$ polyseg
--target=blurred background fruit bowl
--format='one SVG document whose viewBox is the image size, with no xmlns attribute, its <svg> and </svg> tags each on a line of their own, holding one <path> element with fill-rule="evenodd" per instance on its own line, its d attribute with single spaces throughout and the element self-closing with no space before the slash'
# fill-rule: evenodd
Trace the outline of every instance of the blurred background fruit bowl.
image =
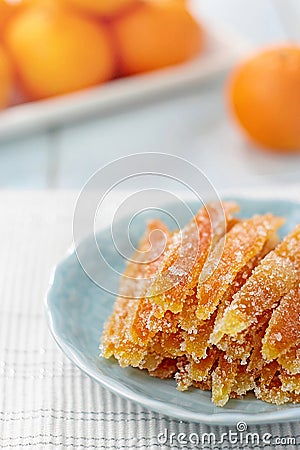
<svg viewBox="0 0 300 450">
<path fill-rule="evenodd" d="M 78 187 L 97 169 L 112 159 L 129 154 L 156 151 L 183 156 L 201 168 L 218 189 L 233 187 L 266 185 L 298 181 L 300 164 L 300 88 L 299 3 L 295 0 L 246 0 L 242 3 L 238 0 L 122 0 L 0 0 L 0 119 L 0 182 L 1 186 Z"/>
<path fill-rule="evenodd" d="M 9 137 L 25 131 L 39 129 L 91 115 L 99 111 L 108 110 L 149 96 L 153 97 L 172 90 L 192 86 L 226 70 L 240 57 L 248 46 L 235 35 L 207 23 L 202 24 L 200 18 L 191 12 L 184 0 L 108 0 L 100 2 L 96 0 L 22 0 L 11 3 L 6 0 L 0 0 L 0 25 L 1 29 L 0 52 L 0 104 L 1 110 L 0 137 Z"/>
</svg>

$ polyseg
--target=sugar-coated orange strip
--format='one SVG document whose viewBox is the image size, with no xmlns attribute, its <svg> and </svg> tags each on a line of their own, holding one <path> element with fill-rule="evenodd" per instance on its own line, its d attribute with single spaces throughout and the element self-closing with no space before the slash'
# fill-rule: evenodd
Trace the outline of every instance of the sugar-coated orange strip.
<svg viewBox="0 0 300 450">
<path fill-rule="evenodd" d="M 235 225 L 225 236 L 224 241 L 220 241 L 218 245 L 223 245 L 223 250 L 219 261 L 216 268 L 210 277 L 203 282 L 199 281 L 197 297 L 199 301 L 196 314 L 199 320 L 207 320 L 215 310 L 228 290 L 229 290 L 236 277 L 246 264 L 260 252 L 270 237 L 283 223 L 283 219 L 268 214 L 263 216 L 255 216 L 252 218 L 241 222 Z"/>
<path fill-rule="evenodd" d="M 152 275 L 157 270 L 157 266 L 163 256 L 163 251 L 166 244 L 166 240 L 170 234 L 166 226 L 161 222 L 157 220 L 150 223 L 136 253 L 127 267 L 121 280 L 120 295 L 115 303 L 113 313 L 105 327 L 102 337 L 102 346 L 101 344 L 102 355 L 107 358 L 113 355 L 117 358 L 122 366 L 130 365 L 137 366 L 142 360 L 145 350 L 144 348 L 133 341 L 130 331 L 131 325 L 140 301 L 139 296 L 143 297 L 148 286 Z M 147 260 L 152 262 L 144 264 Z"/>
<path fill-rule="evenodd" d="M 220 406 L 224 406 L 229 399 L 235 379 L 237 375 L 237 370 L 238 366 L 237 361 L 230 362 L 226 359 L 225 355 L 221 354 L 218 361 L 218 365 L 212 374 L 212 399 L 215 405 Z"/>
<path fill-rule="evenodd" d="M 228 336 L 223 336 L 221 340 L 222 333 L 223 332 L 219 333 L 219 325 L 222 320 L 224 312 L 231 303 L 233 299 L 233 295 L 238 292 L 245 283 L 252 273 L 254 269 L 269 252 L 275 248 L 279 241 L 277 233 L 274 233 L 268 240 L 265 244 L 262 250 L 246 264 L 243 268 L 238 274 L 231 286 L 227 291 L 225 296 L 223 296 L 222 300 L 218 307 L 217 312 L 217 316 L 214 324 L 213 331 L 210 337 L 210 343 L 217 345 L 220 349 L 224 349 L 224 344 L 227 348 L 233 345 L 233 339 Z M 242 339 L 246 338 L 241 335 L 237 337 L 238 342 Z M 235 343 L 233 347 L 237 347 Z"/>
<path fill-rule="evenodd" d="M 231 213 L 237 210 L 236 204 L 227 202 L 223 204 L 224 211 L 220 211 L 218 207 L 211 206 L 201 209 L 191 222 L 180 231 L 177 232 L 172 236 L 170 245 L 158 273 L 156 278 L 148 290 L 147 295 L 154 302 L 161 306 L 164 310 L 168 309 L 175 313 L 180 312 L 186 297 L 196 285 L 201 272 L 211 249 L 215 244 L 224 234 L 231 219 Z"/>
<path fill-rule="evenodd" d="M 261 351 L 262 344 L 262 340 L 271 315 L 270 311 L 266 311 L 259 317 L 257 322 L 252 324 L 247 331 L 243 332 L 245 342 L 246 341 L 250 341 L 252 346 L 252 351 L 250 356 L 247 362 L 247 371 L 252 374 L 256 377 L 261 371 L 263 366 L 266 365 L 266 361 L 263 359 Z"/>
<path fill-rule="evenodd" d="M 271 318 L 263 340 L 262 353 L 265 359 L 269 361 L 279 357 L 283 353 L 300 340 L 300 286 L 298 286 L 292 290 L 282 298 L 278 307 L 274 311 Z"/>
<path fill-rule="evenodd" d="M 236 336 L 242 331 L 249 327 L 253 323 L 257 321 L 257 317 L 261 315 L 264 311 L 270 309 L 275 306 L 280 299 L 293 288 L 299 279 L 300 267 L 300 224 L 276 247 L 274 251 L 270 252 L 254 270 L 252 275 L 247 281 L 238 293 L 233 296 L 233 301 L 224 314 L 218 330 L 218 335 L 220 339 L 226 334 L 232 336 Z"/>
</svg>

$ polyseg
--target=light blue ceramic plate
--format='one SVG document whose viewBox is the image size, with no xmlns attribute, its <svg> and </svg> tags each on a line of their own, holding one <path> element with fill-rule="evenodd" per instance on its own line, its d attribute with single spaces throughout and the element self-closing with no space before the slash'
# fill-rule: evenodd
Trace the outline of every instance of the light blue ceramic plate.
<svg viewBox="0 0 300 450">
<path fill-rule="evenodd" d="M 104 324 L 112 310 L 114 298 L 95 285 L 86 275 L 78 262 L 74 252 L 57 266 L 47 298 L 47 311 L 50 329 L 57 343 L 70 360 L 89 376 L 109 389 L 152 410 L 183 420 L 223 425 L 235 424 L 242 420 L 249 424 L 294 421 L 300 420 L 300 406 L 294 405 L 275 406 L 257 400 L 251 396 L 241 400 L 230 400 L 224 408 L 215 407 L 212 403 L 210 393 L 195 389 L 183 393 L 176 390 L 175 382 L 171 380 L 162 380 L 150 377 L 146 372 L 131 368 L 120 368 L 115 360 L 106 360 L 99 357 L 99 341 Z M 286 217 L 287 221 L 281 231 L 282 236 L 288 233 L 300 220 L 300 203 L 278 200 L 237 199 L 241 206 L 241 216 L 246 217 L 258 213 L 270 212 Z M 92 267 L 99 261 L 89 238 L 82 245 Z M 137 242 L 145 228 L 145 215 L 135 226 Z M 115 267 L 121 269 L 123 263 L 115 256 Z M 108 230 L 100 232 L 101 242 L 105 241 Z M 120 222 L 119 228 L 121 234 L 124 225 Z M 196 210 L 198 205 L 192 204 L 192 208 Z"/>
</svg>

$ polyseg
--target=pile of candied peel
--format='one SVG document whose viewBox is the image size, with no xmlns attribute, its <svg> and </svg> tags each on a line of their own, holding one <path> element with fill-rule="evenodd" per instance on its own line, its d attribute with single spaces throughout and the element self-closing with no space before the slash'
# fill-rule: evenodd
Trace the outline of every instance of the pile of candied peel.
<svg viewBox="0 0 300 450">
<path fill-rule="evenodd" d="M 285 220 L 271 214 L 257 215 L 245 220 L 235 219 L 234 214 L 238 209 L 236 204 L 224 201 L 221 215 L 213 205 L 200 210 L 191 222 L 179 231 L 172 232 L 161 222 L 157 220 L 150 223 L 136 253 L 123 274 L 119 295 L 102 337 L 102 355 L 106 358 L 114 356 L 122 367 L 131 366 L 147 370 L 150 375 L 161 378 L 175 378 L 179 390 L 185 391 L 191 386 L 212 391 L 212 401 L 219 406 L 224 406 L 230 398 L 241 398 L 249 391 L 253 391 L 258 399 L 277 404 L 300 401 L 300 224 L 280 243 L 276 232 Z"/>
</svg>

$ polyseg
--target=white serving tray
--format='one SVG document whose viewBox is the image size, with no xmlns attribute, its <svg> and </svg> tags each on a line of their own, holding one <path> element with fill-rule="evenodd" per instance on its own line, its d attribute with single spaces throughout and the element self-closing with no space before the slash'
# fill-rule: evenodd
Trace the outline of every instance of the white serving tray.
<svg viewBox="0 0 300 450">
<path fill-rule="evenodd" d="M 250 48 L 242 38 L 231 32 L 222 30 L 206 25 L 206 38 L 205 51 L 197 58 L 192 61 L 165 69 L 149 73 L 111 81 L 101 86 L 70 94 L 50 99 L 18 105 L 8 108 L 0 113 L 0 139 L 11 138 L 15 137 L 26 132 L 40 131 L 69 123 L 75 120 L 91 117 L 96 114 L 104 114 L 125 105 L 157 96 L 199 85 L 203 82 L 225 71 Z"/>
</svg>

